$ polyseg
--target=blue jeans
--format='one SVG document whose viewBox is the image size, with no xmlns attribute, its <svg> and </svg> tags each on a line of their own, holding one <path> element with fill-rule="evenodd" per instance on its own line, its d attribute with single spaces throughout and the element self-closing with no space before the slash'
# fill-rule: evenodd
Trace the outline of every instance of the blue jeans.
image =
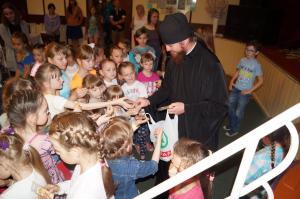
<svg viewBox="0 0 300 199">
<path fill-rule="evenodd" d="M 235 88 L 234 87 L 231 93 L 230 92 L 229 101 L 229 111 L 228 115 L 229 119 L 229 123 L 228 128 L 230 129 L 229 133 L 231 133 L 238 132 L 238 131 L 240 127 L 241 120 L 243 119 L 245 108 L 249 101 L 251 96 L 251 94 L 243 95 L 242 96 L 241 91 Z"/>
</svg>

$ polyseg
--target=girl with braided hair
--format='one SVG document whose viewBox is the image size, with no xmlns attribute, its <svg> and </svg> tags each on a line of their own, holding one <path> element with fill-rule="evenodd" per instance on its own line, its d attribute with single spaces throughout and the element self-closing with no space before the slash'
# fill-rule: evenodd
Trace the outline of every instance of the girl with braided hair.
<svg viewBox="0 0 300 199">
<path fill-rule="evenodd" d="M 117 187 L 115 194 L 115 199 L 126 199 L 133 198 L 138 195 L 138 191 L 135 182 L 137 179 L 152 175 L 157 172 L 158 168 L 158 163 L 160 155 L 160 150 L 162 133 L 162 129 L 157 129 L 156 132 L 157 137 L 156 146 L 152 156 L 152 160 L 148 161 L 139 161 L 131 155 L 132 151 L 133 138 L 133 130 L 129 122 L 125 118 L 121 117 L 113 117 L 108 123 L 100 135 L 101 137 L 100 141 L 101 151 L 105 154 L 108 161 L 109 167 L 111 168 L 114 182 Z"/>
<path fill-rule="evenodd" d="M 102 153 L 99 143 L 100 136 L 96 131 L 97 126 L 94 121 L 82 113 L 74 112 L 65 112 L 55 116 L 51 124 L 49 133 L 51 142 L 52 142 L 56 152 L 65 163 L 76 165 L 71 180 L 59 183 L 56 185 L 50 185 L 44 186 L 48 191 L 59 195 L 67 194 L 67 199 L 80 199 L 84 198 L 95 199 L 113 198 L 114 187 L 110 170 L 107 166 L 105 160 L 105 153 Z M 50 196 L 45 196 L 45 198 L 50 198 Z"/>
<path fill-rule="evenodd" d="M 254 157 L 250 166 L 246 179 L 245 184 L 248 184 L 273 169 L 282 161 L 286 154 L 288 150 L 289 146 L 289 134 L 288 129 L 284 126 L 283 126 L 271 134 L 263 138 L 263 144 L 266 146 L 261 149 L 255 153 Z"/>
<path fill-rule="evenodd" d="M 49 116 L 47 103 L 42 93 L 36 90 L 23 90 L 15 91 L 12 95 L 6 108 L 8 119 L 13 131 L 17 134 L 23 139 L 26 144 L 31 146 L 37 150 L 42 160 L 44 166 L 47 170 L 49 175 L 51 178 L 51 182 L 56 184 L 63 181 L 65 177 L 62 172 L 58 170 L 58 165 L 60 162 L 57 156 L 55 155 L 53 146 L 52 145 L 47 134 L 41 133 L 38 129 L 39 126 L 46 126 Z"/>
</svg>

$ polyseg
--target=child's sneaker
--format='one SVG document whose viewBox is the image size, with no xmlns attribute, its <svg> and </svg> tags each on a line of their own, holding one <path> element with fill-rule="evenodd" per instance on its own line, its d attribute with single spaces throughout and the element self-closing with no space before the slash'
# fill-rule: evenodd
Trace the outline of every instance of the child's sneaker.
<svg viewBox="0 0 300 199">
<path fill-rule="evenodd" d="M 231 133 L 228 131 L 224 134 L 227 135 L 225 136 L 232 137 L 238 134 L 240 132 L 235 132 Z"/>
<path fill-rule="evenodd" d="M 225 131 L 230 131 L 230 128 L 226 125 L 224 125 L 223 128 Z"/>
<path fill-rule="evenodd" d="M 152 144 L 150 143 L 146 143 L 146 148 L 148 151 L 153 152 L 154 150 L 154 148 Z"/>
</svg>

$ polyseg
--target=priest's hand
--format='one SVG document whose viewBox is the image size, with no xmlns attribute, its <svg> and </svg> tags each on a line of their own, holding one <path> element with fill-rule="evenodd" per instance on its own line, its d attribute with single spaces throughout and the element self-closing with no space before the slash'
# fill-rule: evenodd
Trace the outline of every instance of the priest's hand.
<svg viewBox="0 0 300 199">
<path fill-rule="evenodd" d="M 170 104 L 168 108 L 168 112 L 171 114 L 180 115 L 184 113 L 185 111 L 184 103 L 180 102 L 177 102 Z"/>
</svg>

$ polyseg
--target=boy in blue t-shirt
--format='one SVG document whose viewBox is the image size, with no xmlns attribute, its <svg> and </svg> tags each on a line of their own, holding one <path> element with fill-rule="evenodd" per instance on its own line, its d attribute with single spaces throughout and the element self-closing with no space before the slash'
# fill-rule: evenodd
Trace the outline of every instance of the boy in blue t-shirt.
<svg viewBox="0 0 300 199">
<path fill-rule="evenodd" d="M 245 57 L 241 59 L 237 67 L 237 70 L 232 78 L 230 82 L 229 89 L 231 92 L 229 98 L 229 106 L 228 119 L 229 121 L 228 126 L 224 126 L 224 128 L 227 132 L 225 134 L 230 137 L 231 137 L 237 134 L 240 127 L 241 120 L 243 119 L 244 113 L 245 108 L 249 101 L 252 93 L 263 84 L 263 75 L 260 63 L 258 62 L 256 58 L 259 53 L 260 47 L 256 42 L 253 41 L 246 44 L 245 53 Z"/>
</svg>

